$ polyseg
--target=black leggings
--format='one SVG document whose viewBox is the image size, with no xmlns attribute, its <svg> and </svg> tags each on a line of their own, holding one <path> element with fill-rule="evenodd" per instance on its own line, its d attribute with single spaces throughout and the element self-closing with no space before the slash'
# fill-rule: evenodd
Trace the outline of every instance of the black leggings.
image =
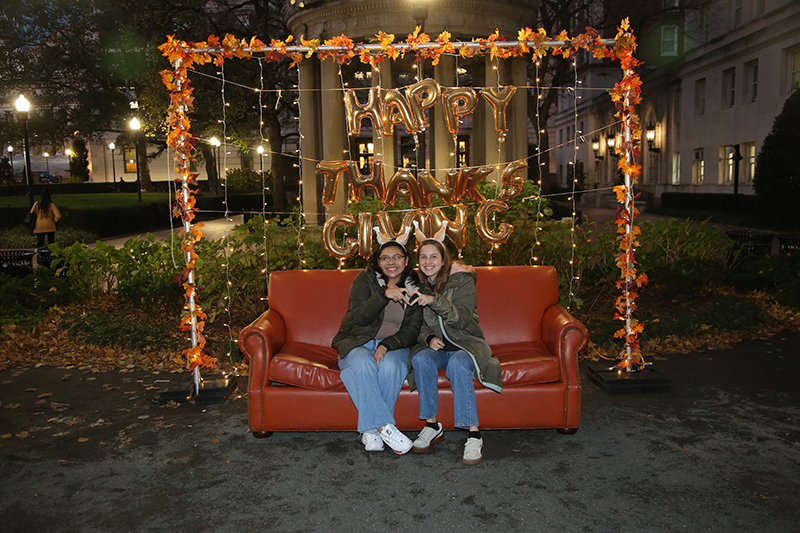
<svg viewBox="0 0 800 533">
<path fill-rule="evenodd" d="M 54 241 L 54 236 L 55 232 L 49 232 L 45 233 L 36 233 L 37 239 L 37 248 L 40 248 L 44 246 L 44 241 L 46 235 L 48 244 L 52 244 Z"/>
</svg>

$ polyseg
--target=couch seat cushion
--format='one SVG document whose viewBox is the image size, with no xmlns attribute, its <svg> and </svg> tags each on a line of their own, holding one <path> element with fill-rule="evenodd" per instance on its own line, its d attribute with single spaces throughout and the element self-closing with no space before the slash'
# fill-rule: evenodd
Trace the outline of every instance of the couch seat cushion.
<svg viewBox="0 0 800 533">
<path fill-rule="evenodd" d="M 307 389 L 320 390 L 342 391 L 346 390 L 341 380 L 338 365 L 338 354 L 333 348 L 297 342 L 289 342 L 284 346 L 279 354 L 271 359 L 269 373 L 270 380 Z"/>
<path fill-rule="evenodd" d="M 492 346 L 493 355 L 500 361 L 503 382 L 503 386 L 507 387 L 556 382 L 560 380 L 562 375 L 557 357 L 550 353 L 541 341 L 508 344 L 496 346 Z"/>
</svg>

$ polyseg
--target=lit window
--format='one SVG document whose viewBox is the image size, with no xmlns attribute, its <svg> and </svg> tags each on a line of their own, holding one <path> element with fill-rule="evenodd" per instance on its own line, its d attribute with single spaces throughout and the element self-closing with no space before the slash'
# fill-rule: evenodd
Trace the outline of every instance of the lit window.
<svg viewBox="0 0 800 533">
<path fill-rule="evenodd" d="M 703 148 L 699 148 L 694 150 L 694 156 L 692 164 L 692 183 L 696 185 L 702 184 L 704 179 L 704 152 Z"/>
</svg>

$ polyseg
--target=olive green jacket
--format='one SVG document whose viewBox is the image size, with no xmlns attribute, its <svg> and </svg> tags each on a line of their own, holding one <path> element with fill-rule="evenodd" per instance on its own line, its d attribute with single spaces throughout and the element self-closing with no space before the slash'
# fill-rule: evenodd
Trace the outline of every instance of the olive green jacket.
<svg viewBox="0 0 800 533">
<path fill-rule="evenodd" d="M 382 288 L 385 284 L 375 271 L 368 267 L 355 277 L 350 288 L 348 309 L 343 319 L 339 330 L 332 342 L 332 347 L 337 350 L 340 359 L 344 358 L 351 350 L 375 338 L 383 322 L 385 309 L 390 299 L 384 296 Z M 380 343 L 390 350 L 412 347 L 416 341 L 422 321 L 422 309 L 416 305 L 406 305 L 404 315 L 399 332 L 384 339 Z M 418 285 L 409 276 L 405 285 L 410 291 L 419 289 Z"/>
<path fill-rule="evenodd" d="M 424 319 L 416 345 L 412 348 L 407 379 L 412 390 L 416 387 L 411 359 L 422 350 L 429 347 L 428 340 L 431 335 L 450 342 L 469 353 L 473 360 L 475 378 L 486 387 L 497 392 L 502 391 L 502 378 L 499 360 L 492 356 L 491 348 L 485 340 L 476 309 L 477 295 L 475 284 L 477 276 L 474 272 L 458 272 L 450 275 L 442 293 L 434 295 L 434 299 L 424 308 L 423 315 Z"/>
</svg>

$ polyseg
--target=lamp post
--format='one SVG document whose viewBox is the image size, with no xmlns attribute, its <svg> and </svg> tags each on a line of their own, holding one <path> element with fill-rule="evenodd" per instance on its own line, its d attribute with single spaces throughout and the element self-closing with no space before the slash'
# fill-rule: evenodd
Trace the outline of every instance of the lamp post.
<svg viewBox="0 0 800 533">
<path fill-rule="evenodd" d="M 743 158 L 740 152 L 740 144 L 736 144 L 731 146 L 726 147 L 726 153 L 730 155 L 733 162 L 733 181 L 734 189 L 733 187 L 734 203 L 734 213 L 738 212 L 738 195 L 739 173 L 739 163 Z"/>
<path fill-rule="evenodd" d="M 219 152 L 219 148 L 221 145 L 220 141 L 214 136 L 209 139 L 209 144 L 214 147 L 214 156 L 216 165 L 217 177 L 217 181 L 220 182 L 220 169 Z"/>
<path fill-rule="evenodd" d="M 43 156 L 45 157 L 46 163 L 46 171 L 48 175 L 49 173 L 49 153 L 47 152 L 43 152 Z"/>
<path fill-rule="evenodd" d="M 114 155 L 115 145 L 112 141 L 108 146 L 111 152 L 112 170 L 112 177 L 113 183 L 116 183 L 115 162 Z"/>
<path fill-rule="evenodd" d="M 141 127 L 139 119 L 135 117 L 131 119 L 129 125 L 134 134 L 136 165 L 136 185 L 138 197 L 138 202 L 142 201 L 141 193 L 140 174 L 140 166 L 139 143 L 139 132 Z"/>
<path fill-rule="evenodd" d="M 12 181 L 14 178 L 14 173 L 13 152 L 13 146 L 8 144 L 7 151 L 9 155 L 12 173 Z"/>
<path fill-rule="evenodd" d="M 34 205 L 33 193 L 33 187 L 29 148 L 29 142 L 27 126 L 28 120 L 28 113 L 30 109 L 30 102 L 21 94 L 15 103 L 18 112 L 22 119 L 23 126 L 24 148 L 25 170 L 27 181 L 30 208 Z"/>
</svg>

